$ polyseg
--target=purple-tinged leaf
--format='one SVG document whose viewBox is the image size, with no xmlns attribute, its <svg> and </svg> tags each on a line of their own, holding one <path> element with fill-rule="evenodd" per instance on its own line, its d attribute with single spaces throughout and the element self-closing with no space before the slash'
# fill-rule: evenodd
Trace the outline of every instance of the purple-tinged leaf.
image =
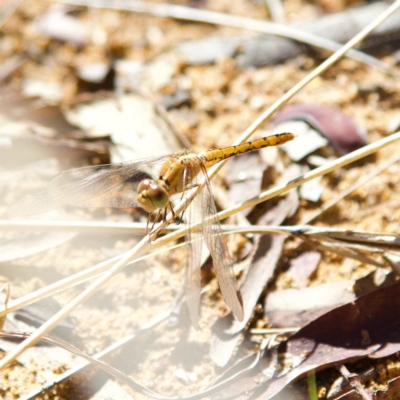
<svg viewBox="0 0 400 400">
<path fill-rule="evenodd" d="M 226 399 L 241 395 L 246 392 L 249 397 L 251 392 L 254 398 L 266 400 L 270 399 L 295 380 L 311 371 L 317 371 L 341 363 L 353 361 L 365 357 L 373 358 L 390 355 L 400 350 L 400 281 L 392 285 L 380 288 L 353 301 L 337 308 L 325 314 L 298 331 L 294 336 L 267 351 L 256 368 L 240 377 L 221 393 L 214 395 L 211 399 Z"/>
<path fill-rule="evenodd" d="M 333 308 L 355 299 L 355 295 L 352 289 L 354 281 L 341 281 L 339 282 L 333 282 L 313 287 L 298 289 L 288 289 L 269 293 L 266 299 L 265 310 L 269 322 L 276 327 L 284 327 L 301 326 L 311 321 L 324 314 Z"/>
<path fill-rule="evenodd" d="M 340 111 L 324 106 L 313 104 L 297 104 L 287 106 L 280 110 L 273 119 L 274 124 L 278 124 L 285 121 L 292 120 L 303 120 L 312 126 L 330 141 L 335 150 L 341 155 L 343 155 L 362 147 L 367 144 L 367 134 L 364 128 L 357 123 L 353 118 L 344 114 Z"/>
</svg>

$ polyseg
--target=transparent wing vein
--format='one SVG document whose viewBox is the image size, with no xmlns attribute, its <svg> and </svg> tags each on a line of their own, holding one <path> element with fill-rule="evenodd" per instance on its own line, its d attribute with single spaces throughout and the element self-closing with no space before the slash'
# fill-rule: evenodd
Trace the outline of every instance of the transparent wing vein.
<svg viewBox="0 0 400 400">
<path fill-rule="evenodd" d="M 10 205 L 7 211 L 10 216 L 19 216 L 43 213 L 57 208 L 64 205 L 70 205 L 90 207 L 114 207 L 118 208 L 137 207 L 137 184 L 146 177 L 154 177 L 151 167 L 155 164 L 165 162 L 166 155 L 128 163 L 86 167 L 67 171 L 58 175 L 51 183 L 48 190 L 24 198 L 17 202 Z"/>
<path fill-rule="evenodd" d="M 221 291 L 226 303 L 238 320 L 243 320 L 243 307 L 241 295 L 238 289 L 237 281 L 233 271 L 233 262 L 228 250 L 226 242 L 222 235 L 222 230 L 217 215 L 217 211 L 211 189 L 210 181 L 204 168 L 203 172 L 206 182 L 204 189 L 200 193 L 202 205 L 202 218 L 203 222 L 202 229 L 204 235 L 204 239 L 213 259 L 213 263 Z"/>
</svg>

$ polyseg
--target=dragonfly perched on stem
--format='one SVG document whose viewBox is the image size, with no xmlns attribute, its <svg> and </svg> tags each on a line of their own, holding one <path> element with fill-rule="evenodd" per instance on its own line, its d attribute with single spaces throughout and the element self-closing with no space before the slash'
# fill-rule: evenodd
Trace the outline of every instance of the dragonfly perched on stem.
<svg viewBox="0 0 400 400">
<path fill-rule="evenodd" d="M 194 153 L 186 150 L 172 155 L 153 157 L 125 163 L 85 167 L 66 171 L 56 176 L 47 190 L 24 198 L 10 205 L 7 212 L 11 216 L 19 216 L 44 213 L 64 205 L 91 207 L 112 207 L 121 208 L 140 207 L 147 211 L 156 221 L 162 218 L 165 222 L 168 209 L 175 216 L 172 198 L 177 195 L 182 195 L 199 186 L 197 176 L 204 176 L 205 186 L 194 200 L 201 206 L 202 232 L 193 232 L 188 243 L 190 251 L 186 266 L 185 281 L 186 298 L 192 323 L 197 326 L 201 284 L 200 268 L 201 260 L 201 243 L 198 236 L 202 234 L 212 257 L 214 266 L 221 291 L 226 303 L 238 320 L 243 320 L 243 308 L 242 299 L 232 267 L 233 263 L 221 230 L 207 172 L 208 168 L 225 159 L 269 146 L 280 145 L 296 137 L 291 133 L 280 133 L 235 146 L 206 150 L 199 153 Z"/>
</svg>

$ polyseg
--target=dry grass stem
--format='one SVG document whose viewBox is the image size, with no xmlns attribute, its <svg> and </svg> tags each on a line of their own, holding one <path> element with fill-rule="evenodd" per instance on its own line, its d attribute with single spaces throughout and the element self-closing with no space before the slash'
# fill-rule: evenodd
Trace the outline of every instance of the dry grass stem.
<svg viewBox="0 0 400 400">
<path fill-rule="evenodd" d="M 106 271 L 126 254 L 126 253 L 120 255 L 104 261 L 82 271 L 55 282 L 42 288 L 30 293 L 15 300 L 11 300 L 7 306 L 0 310 L 0 318 L 8 314 L 8 313 L 16 311 L 33 303 L 65 290 L 83 283 L 105 272 Z M 173 246 L 169 246 L 134 259 L 127 265 L 131 265 L 142 261 L 168 251 L 184 246 L 184 242 Z"/>
<path fill-rule="evenodd" d="M 379 166 L 370 173 L 366 175 L 361 178 L 338 196 L 329 201 L 324 204 L 314 213 L 301 221 L 300 225 L 307 225 L 312 221 L 317 218 L 324 212 L 331 208 L 341 200 L 359 188 L 364 185 L 377 176 L 385 170 L 396 163 L 400 161 L 400 155 L 396 155 L 385 162 L 380 166 Z"/>
<path fill-rule="evenodd" d="M 133 12 L 150 14 L 161 17 L 168 17 L 172 18 L 232 27 L 274 35 L 291 39 L 297 42 L 302 42 L 320 48 L 334 52 L 341 48 L 341 44 L 331 40 L 308 33 L 290 26 L 267 21 L 264 21 L 211 11 L 176 5 L 155 3 L 140 1 L 128 1 L 121 0 L 110 2 L 102 0 L 59 0 L 59 2 L 70 4 L 87 6 L 97 8 L 106 8 L 131 11 Z M 348 57 L 353 58 L 363 63 L 380 69 L 391 75 L 394 74 L 390 66 L 375 58 L 355 49 L 351 49 L 348 53 Z"/>
</svg>

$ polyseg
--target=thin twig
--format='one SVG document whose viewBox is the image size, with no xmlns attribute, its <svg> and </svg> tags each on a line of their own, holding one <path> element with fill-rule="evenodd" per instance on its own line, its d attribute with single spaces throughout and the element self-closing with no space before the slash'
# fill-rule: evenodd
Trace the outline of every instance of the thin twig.
<svg viewBox="0 0 400 400">
<path fill-rule="evenodd" d="M 341 44 L 331 40 L 305 32 L 287 25 L 226 14 L 217 12 L 170 4 L 153 3 L 148 1 L 132 0 L 115 0 L 111 2 L 106 0 L 59 0 L 59 2 L 96 8 L 104 8 L 115 9 L 150 14 L 161 17 L 168 17 L 183 20 L 214 24 L 239 28 L 289 38 L 295 41 L 304 43 L 334 52 L 341 48 Z M 348 56 L 362 62 L 380 69 L 391 75 L 394 73 L 389 66 L 373 57 L 357 50 L 353 49 L 349 51 Z"/>
<path fill-rule="evenodd" d="M 13 0 L 5 3 L 5 5 L 0 12 L 0 30 L 4 25 L 14 13 L 18 6 L 21 4 L 22 0 Z"/>
<path fill-rule="evenodd" d="M 395 156 L 391 158 L 386 162 L 369 173 L 361 178 L 356 182 L 335 198 L 327 202 L 314 213 L 311 215 L 303 219 L 300 224 L 303 225 L 307 225 L 312 221 L 317 218 L 323 213 L 332 207 L 336 204 L 341 200 L 360 187 L 367 183 L 382 172 L 394 164 L 400 161 L 400 155 L 396 154 Z"/>
<path fill-rule="evenodd" d="M 25 232 L 28 230 L 44 230 L 48 232 L 57 231 L 71 231 L 89 234 L 117 234 L 142 235 L 146 234 L 146 223 L 126 222 L 96 221 L 73 221 L 55 220 L 24 219 L 20 220 L 0 220 L 0 229 L 5 230 L 20 231 Z M 178 229 L 177 225 L 166 228 L 166 232 Z"/>
<path fill-rule="evenodd" d="M 82 364 L 63 373 L 55 380 L 45 385 L 40 389 L 20 398 L 20 400 L 30 400 L 34 399 L 39 395 L 44 393 L 56 385 L 61 383 L 82 371 L 87 367 L 91 365 L 95 365 L 102 369 L 129 386 L 147 396 L 157 399 L 168 399 L 164 396 L 159 395 L 150 389 L 138 383 L 115 368 L 98 360 L 103 357 L 117 350 L 167 319 L 170 315 L 170 311 L 166 311 L 156 317 L 151 321 L 144 325 L 133 334 L 128 336 L 109 346 L 91 357 L 87 355 L 78 349 L 66 342 L 58 338 L 44 336 L 41 340 L 45 342 L 62 348 L 86 360 Z M 17 338 L 22 339 L 26 339 L 30 335 L 20 333 L 14 334 L 0 333 L 0 336 Z"/>
<path fill-rule="evenodd" d="M 372 400 L 372 396 L 362 387 L 358 374 L 352 373 L 349 372 L 347 368 L 343 363 L 342 365 L 338 366 L 336 366 L 336 368 L 342 375 L 354 390 L 361 396 L 363 400 Z"/>
<path fill-rule="evenodd" d="M 1 288 L 0 289 L 0 293 L 1 293 L 5 290 L 6 293 L 4 301 L 4 306 L 7 308 L 10 297 L 10 283 L 8 282 L 4 284 L 3 284 Z M 6 320 L 6 316 L 2 316 L 1 318 L 0 316 L 0 332 L 2 331 Z"/>
<path fill-rule="evenodd" d="M 299 237 L 303 240 L 311 241 L 315 244 L 317 241 L 322 242 L 327 235 L 345 243 L 369 243 L 367 238 L 371 236 L 377 236 L 381 239 L 377 245 L 374 241 L 374 248 L 380 248 L 390 249 L 394 238 L 400 239 L 399 235 L 378 232 L 358 231 L 339 228 L 318 227 L 302 225 L 290 226 L 251 226 L 241 227 L 230 225 L 221 225 L 225 234 L 275 234 Z M 66 289 L 82 283 L 105 271 L 115 262 L 124 255 L 120 255 L 56 282 L 45 287 L 37 290 L 15 300 L 12 300 L 6 309 L 0 310 L 0 318 L 11 312 L 15 311 L 30 304 Z M 162 252 L 171 250 L 184 245 L 184 242 L 171 247 L 162 248 L 158 251 L 153 251 L 149 254 L 135 259 L 130 265 L 156 255 Z M 64 227 L 64 221 L 57 221 L 54 228 L 65 229 L 68 225 L 68 221 Z M 322 250 L 335 251 L 335 247 L 324 247 Z M 182 226 L 172 226 L 171 229 L 177 230 L 182 228 Z M 130 231 L 129 223 L 127 224 L 125 233 Z M 107 223 L 104 229 L 109 233 L 109 228 Z M 345 235 L 353 234 L 346 240 Z M 117 222 L 117 230 L 122 229 Z M 25 221 L 20 221 L 23 228 Z M 38 229 L 40 222 L 36 222 Z M 85 229 L 85 225 L 81 228 Z"/>
<path fill-rule="evenodd" d="M 15 300 L 11 300 L 7 306 L 8 307 L 0 307 L 0 318 L 10 313 L 18 310 L 33 303 L 60 292 L 83 283 L 94 277 L 98 276 L 106 271 L 127 253 L 122 254 L 97 264 L 91 267 L 62 279 L 21 297 Z M 180 243 L 173 246 L 169 246 L 135 259 L 127 265 L 129 266 L 164 252 L 172 250 L 185 245 L 185 243 Z"/>
<path fill-rule="evenodd" d="M 277 335 L 275 334 L 284 335 L 290 333 L 295 333 L 299 331 L 300 327 L 286 327 L 282 328 L 258 328 L 250 329 L 250 333 L 254 335 Z"/>
<path fill-rule="evenodd" d="M 285 11 L 281 0 L 265 0 L 266 5 L 273 21 L 276 22 L 284 23 L 285 21 Z"/>
</svg>

